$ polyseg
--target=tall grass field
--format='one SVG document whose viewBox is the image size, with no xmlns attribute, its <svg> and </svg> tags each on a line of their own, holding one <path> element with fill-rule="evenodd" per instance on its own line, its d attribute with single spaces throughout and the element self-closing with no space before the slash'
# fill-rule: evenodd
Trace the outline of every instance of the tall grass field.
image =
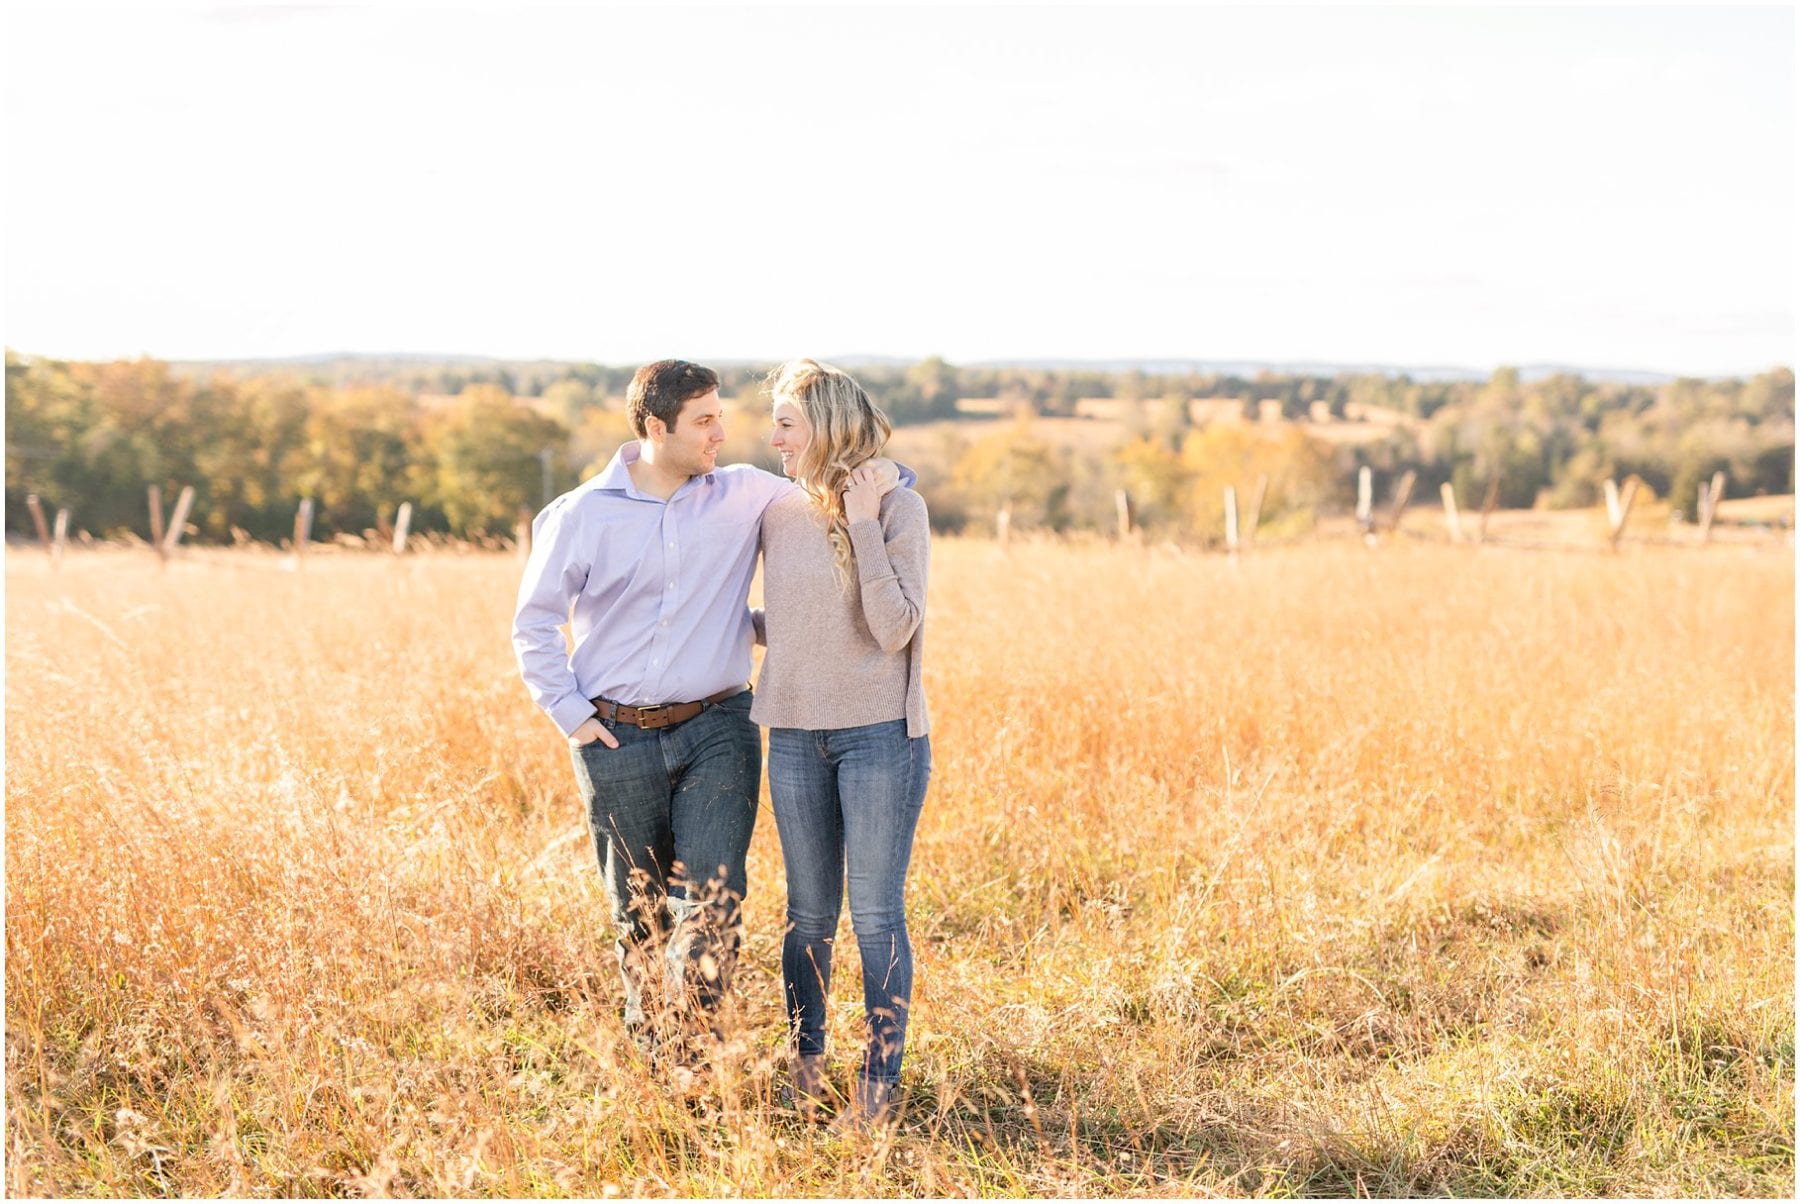
<svg viewBox="0 0 1800 1204">
<path fill-rule="evenodd" d="M 145 551 L 8 552 L 6 572 L 5 843 L 6 1187 L 14 1195 L 834 1196 L 1793 1195 L 1794 1183 L 1794 564 L 1791 550 L 1625 548 L 1619 555 L 1323 544 L 1226 559 L 1137 546 L 939 539 L 934 550 L 926 666 L 936 765 L 908 885 L 917 978 L 899 1124 L 887 1134 L 845 1136 L 803 1124 L 779 1102 L 786 1074 L 778 972 L 785 888 L 766 798 L 749 860 L 748 934 L 721 1056 L 696 1097 L 671 1090 L 624 1038 L 606 909 L 563 738 L 530 703 L 512 664 L 508 625 L 520 561 L 505 553 L 313 554 L 296 572 L 273 553 L 198 550 L 164 569 Z M 863 1008 L 846 916 L 832 1003 L 832 1077 L 850 1077 Z"/>
</svg>

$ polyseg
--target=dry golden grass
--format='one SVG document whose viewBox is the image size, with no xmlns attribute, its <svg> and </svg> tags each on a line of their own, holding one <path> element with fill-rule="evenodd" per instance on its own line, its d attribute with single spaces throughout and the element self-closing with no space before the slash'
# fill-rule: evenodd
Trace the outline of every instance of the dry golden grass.
<svg viewBox="0 0 1800 1204">
<path fill-rule="evenodd" d="M 317 556 L 298 574 L 264 553 L 209 554 L 160 572 L 146 553 L 76 552 L 54 575 L 36 554 L 7 557 L 6 744 L 7 1189 L 14 1194 L 838 1195 L 1789 1194 L 1794 1186 L 1793 563 L 1791 552 L 1628 550 L 1620 556 L 1327 545 L 1226 560 L 1135 548 L 942 540 L 935 551 L 929 671 L 937 771 L 918 841 L 909 901 L 919 970 L 903 1123 L 888 1141 L 852 1140 L 801 1127 L 774 1104 L 783 1039 L 777 999 L 782 888 L 773 822 L 759 823 L 731 1052 L 699 1111 L 661 1090 L 621 1036 L 602 902 L 562 742 L 516 682 L 506 635 L 518 562 L 500 555 Z M 844 1079 L 860 1011 L 851 941 L 834 995 L 834 1074 Z"/>
</svg>

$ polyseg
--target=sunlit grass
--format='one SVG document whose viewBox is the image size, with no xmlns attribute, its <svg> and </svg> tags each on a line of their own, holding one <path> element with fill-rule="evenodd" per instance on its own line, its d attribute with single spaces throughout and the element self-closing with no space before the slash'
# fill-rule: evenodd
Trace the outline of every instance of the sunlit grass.
<svg viewBox="0 0 1800 1204">
<path fill-rule="evenodd" d="M 562 741 L 517 683 L 506 638 L 518 561 L 500 555 L 315 556 L 296 574 L 272 555 L 207 553 L 162 572 L 148 553 L 72 553 L 59 573 L 17 551 L 7 565 L 6 846 L 7 1178 L 13 1194 L 490 1195 L 1791 1194 L 1793 1175 L 1793 562 L 1790 552 L 1629 550 L 1622 556 L 1315 546 L 1228 561 L 1157 549 L 940 540 L 935 552 L 927 676 L 936 764 L 909 891 L 918 972 L 903 1121 L 890 1140 L 847 1140 L 801 1126 L 775 1103 L 784 1072 L 777 969 L 783 899 L 776 831 L 765 806 L 751 854 L 748 936 L 727 1055 L 703 1108 L 664 1092 L 621 1034 L 603 902 Z M 847 1080 L 860 1014 L 853 942 L 843 941 L 833 1006 L 834 1076 Z"/>
</svg>

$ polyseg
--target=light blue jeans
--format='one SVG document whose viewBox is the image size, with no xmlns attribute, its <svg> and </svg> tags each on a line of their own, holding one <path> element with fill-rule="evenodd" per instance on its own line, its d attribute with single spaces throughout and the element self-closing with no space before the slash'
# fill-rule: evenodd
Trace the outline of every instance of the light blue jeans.
<svg viewBox="0 0 1800 1204">
<path fill-rule="evenodd" d="M 801 1054 L 823 1054 L 833 948 L 847 880 L 852 924 L 861 955 L 868 1038 L 862 1074 L 867 1080 L 890 1083 L 899 1081 L 912 987 L 913 966 L 904 910 L 904 886 L 915 832 L 932 769 L 929 738 L 908 738 L 904 718 L 888 722 L 837 730 L 770 729 L 768 762 L 771 798 L 781 840 L 788 891 L 787 926 L 782 955 L 784 991 L 793 1041 Z"/>
</svg>

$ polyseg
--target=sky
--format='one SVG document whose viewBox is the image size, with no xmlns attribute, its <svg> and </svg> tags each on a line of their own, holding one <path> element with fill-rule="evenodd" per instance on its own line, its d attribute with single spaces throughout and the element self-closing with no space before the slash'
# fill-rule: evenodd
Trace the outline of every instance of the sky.
<svg viewBox="0 0 1800 1204">
<path fill-rule="evenodd" d="M 257 5 L 119 10 L 11 5 L 5 78 L 5 344 L 20 353 L 69 357 L 239 358 L 356 351 L 636 362 L 834 356 L 1312 361 L 1469 367 L 1550 363 L 1701 375 L 1747 374 L 1795 361 L 1795 20 L 1793 8 L 1249 7 L 358 8 Z"/>
</svg>

